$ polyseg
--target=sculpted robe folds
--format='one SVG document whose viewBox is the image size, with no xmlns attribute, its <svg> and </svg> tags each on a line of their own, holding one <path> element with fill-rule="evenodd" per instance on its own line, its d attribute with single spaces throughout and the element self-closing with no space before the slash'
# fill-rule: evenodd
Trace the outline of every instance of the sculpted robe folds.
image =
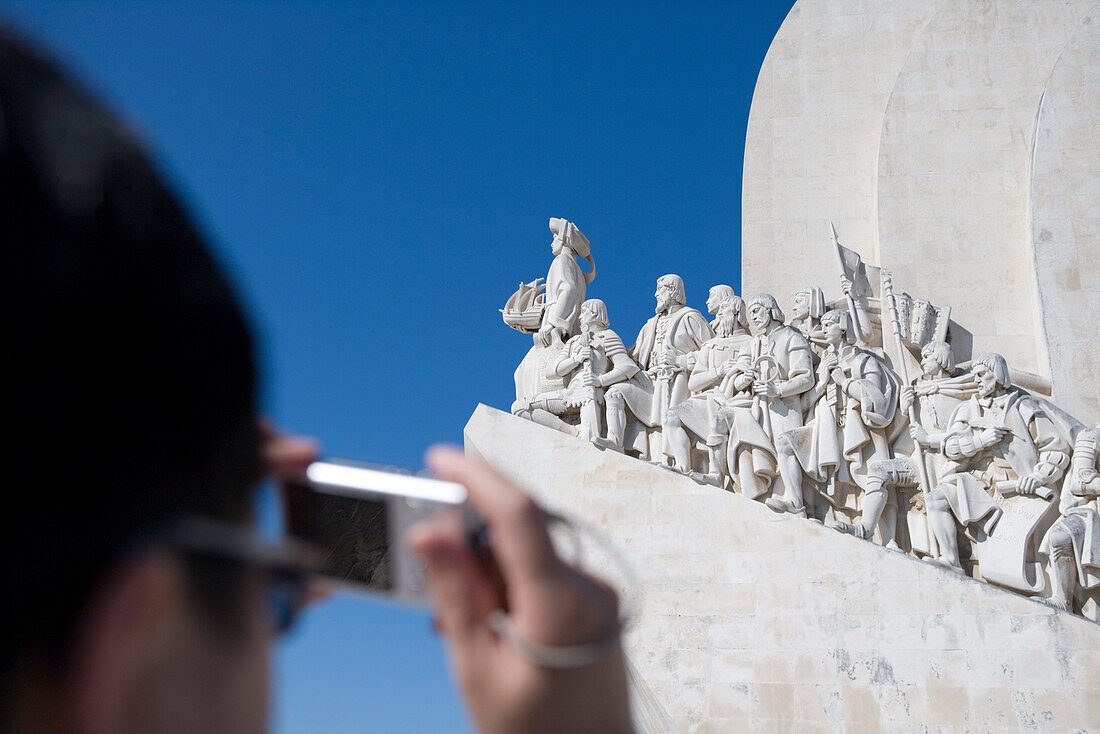
<svg viewBox="0 0 1100 734">
<path fill-rule="evenodd" d="M 767 371 L 765 376 L 780 386 L 783 396 L 765 401 L 753 396 L 749 388 L 732 395 L 715 420 L 716 435 L 709 440 L 715 444 L 727 435 L 727 465 L 736 467 L 739 451 L 751 450 L 753 473 L 762 481 L 761 489 L 776 476 L 776 452 L 773 441 L 779 434 L 803 425 L 802 394 L 813 385 L 813 357 L 809 342 L 799 329 L 788 326 L 780 326 L 767 335 L 755 337 L 742 347 L 739 358 L 750 365 Z M 759 498 L 755 493 L 746 493 L 753 499 Z"/>
<path fill-rule="evenodd" d="M 765 337 L 757 337 L 746 344 L 740 353 L 752 365 L 759 368 L 761 364 L 761 357 L 768 357 L 765 377 L 778 384 L 783 396 L 767 400 L 767 409 L 760 408 L 753 417 L 746 414 L 740 417 L 756 424 L 767 438 L 767 445 L 762 447 L 774 454 L 773 442 L 775 437 L 787 430 L 803 425 L 802 394 L 813 385 L 813 358 L 809 342 L 799 330 L 788 326 L 780 326 Z M 730 436 L 730 452 L 736 451 L 738 442 L 748 440 L 747 435 L 756 431 L 745 430 L 733 431 Z M 742 405 L 735 397 L 731 406 L 735 410 L 740 407 L 748 408 L 748 404 Z M 791 386 L 796 386 L 797 390 L 790 390 Z"/>
<path fill-rule="evenodd" d="M 840 490 L 843 485 L 864 487 L 869 463 L 874 459 L 888 459 L 890 455 L 888 432 L 896 413 L 899 385 L 895 376 L 881 360 L 871 353 L 858 347 L 844 346 L 839 352 L 839 367 L 849 380 L 845 391 L 835 384 L 837 396 L 836 405 L 831 404 L 827 393 L 823 393 L 811 409 L 813 417 L 806 426 L 789 434 L 799 462 L 808 476 L 819 482 L 827 482 L 830 472 L 836 476 L 837 495 L 829 498 L 834 505 L 856 509 L 857 493 Z"/>
<path fill-rule="evenodd" d="M 586 281 L 583 272 L 579 266 L 572 251 L 568 249 L 554 257 L 546 278 L 545 303 L 543 314 L 543 325 L 547 324 L 564 330 L 567 336 L 575 335 L 578 331 L 578 323 L 581 306 L 586 296 Z"/>
<path fill-rule="evenodd" d="M 742 332 L 729 336 L 715 338 L 705 343 L 696 355 L 696 362 L 688 378 L 688 387 L 694 393 L 692 397 L 670 409 L 670 413 L 675 413 L 684 426 L 705 440 L 710 436 L 716 415 L 728 396 L 723 394 L 720 389 L 724 379 L 715 371 L 723 362 L 736 358 L 740 350 L 752 337 Z"/>
<path fill-rule="evenodd" d="M 573 252 L 567 248 L 554 257 L 546 278 L 545 303 L 542 314 L 542 326 L 550 325 L 562 329 L 566 339 L 579 333 L 579 318 L 581 307 L 586 295 L 586 280 Z M 562 380 L 546 377 L 547 367 L 555 363 L 560 357 L 563 347 L 562 342 L 554 341 L 543 347 L 536 341 L 514 373 L 517 400 L 513 407 L 513 412 L 541 394 L 563 388 Z"/>
<path fill-rule="evenodd" d="M 631 351 L 631 356 L 648 375 L 651 379 L 652 392 L 644 395 L 642 391 L 625 391 L 624 396 L 631 412 L 648 427 L 662 423 L 664 410 L 669 406 L 681 403 L 691 395 L 688 385 L 689 372 L 685 362 L 678 371 L 661 365 L 662 352 L 666 346 L 674 349 L 679 359 L 686 357 L 701 348 L 704 343 L 714 337 L 708 320 L 697 310 L 687 307 L 682 307 L 667 315 L 655 315 L 643 326 Z"/>
<path fill-rule="evenodd" d="M 947 430 L 951 416 L 962 401 L 973 395 L 976 388 L 973 380 L 968 374 L 961 377 L 943 377 L 931 379 L 918 379 L 915 384 L 916 396 L 914 407 L 918 425 L 930 434 L 939 434 Z M 919 452 L 908 431 L 901 431 L 891 448 L 904 477 L 894 474 L 895 480 L 900 479 L 897 486 L 919 487 L 920 475 L 916 464 L 923 457 L 928 477 L 933 484 L 941 475 L 946 458 L 938 451 L 927 451 Z M 936 546 L 934 536 L 928 524 L 922 504 L 905 512 L 905 520 L 913 550 L 926 555 L 935 555 Z M 899 497 L 899 512 L 904 509 Z"/>
<path fill-rule="evenodd" d="M 813 385 L 813 357 L 809 341 L 799 330 L 788 326 L 779 326 L 762 340 L 758 339 L 748 345 L 749 355 L 754 364 L 765 354 L 775 360 L 778 374 L 772 373 L 770 379 L 778 384 L 783 393 L 781 397 L 767 401 L 770 427 L 769 435 L 773 438 L 784 431 L 803 425 L 802 394 Z M 791 386 L 802 383 L 806 385 L 792 391 Z"/>
<path fill-rule="evenodd" d="M 589 338 L 583 333 L 573 337 L 566 343 L 563 356 L 575 357 L 586 345 L 590 346 L 592 355 L 589 368 L 595 376 L 600 376 L 609 371 L 616 360 L 627 356 L 626 348 L 617 333 L 610 329 L 592 331 Z M 602 392 L 602 388 L 584 387 L 578 378 L 583 367 L 579 367 L 567 377 L 566 386 L 562 393 L 562 397 L 567 407 L 576 408 L 594 399 L 597 392 Z"/>
</svg>

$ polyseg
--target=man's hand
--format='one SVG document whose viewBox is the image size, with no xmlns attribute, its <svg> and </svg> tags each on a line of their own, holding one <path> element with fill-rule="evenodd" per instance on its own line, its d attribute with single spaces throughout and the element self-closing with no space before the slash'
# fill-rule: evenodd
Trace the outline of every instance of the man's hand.
<svg viewBox="0 0 1100 734">
<path fill-rule="evenodd" d="M 839 366 L 839 359 L 836 353 L 830 350 L 825 353 L 822 357 L 818 367 L 818 373 L 822 380 L 827 379 L 834 369 Z"/>
<path fill-rule="evenodd" d="M 265 476 L 270 475 L 279 480 L 286 480 L 296 477 L 319 457 L 319 446 L 317 441 L 311 438 L 280 433 L 265 419 L 259 419 L 263 472 Z"/>
<path fill-rule="evenodd" d="M 487 621 L 492 610 L 506 610 L 514 630 L 531 641 L 548 646 L 586 645 L 605 639 L 616 630 L 618 610 L 616 594 L 607 586 L 558 559 L 548 533 L 546 516 L 536 503 L 483 462 L 466 458 L 458 450 L 437 448 L 428 452 L 427 465 L 442 479 L 459 482 L 468 488 L 470 503 L 488 523 L 497 569 L 495 573 L 474 557 L 465 540 L 462 519 L 455 514 L 439 517 L 413 527 L 407 539 L 412 549 L 426 560 L 427 577 L 441 632 L 450 642 L 451 661 L 480 734 L 556 734 L 560 732 L 624 733 L 632 731 L 624 663 L 620 646 L 598 661 L 582 667 L 552 670 L 536 665 L 491 630 Z"/>
<path fill-rule="evenodd" d="M 261 458 L 264 476 L 269 476 L 280 483 L 293 479 L 301 475 L 311 463 L 319 459 L 319 445 L 316 440 L 308 437 L 296 436 L 280 433 L 268 420 L 260 418 L 259 423 L 261 438 Z M 313 583 L 302 601 L 304 607 L 326 599 L 332 593 Z"/>
<path fill-rule="evenodd" d="M 535 343 L 541 346 L 549 346 L 555 332 L 562 332 L 551 324 L 544 324 L 534 336 Z"/>
<path fill-rule="evenodd" d="M 585 346 L 578 350 L 574 360 L 579 364 L 589 360 L 592 358 L 592 350 L 590 346 Z"/>
<path fill-rule="evenodd" d="M 841 278 L 842 293 L 847 297 L 853 297 L 853 285 L 851 281 L 847 277 L 842 275 Z"/>
<path fill-rule="evenodd" d="M 914 403 L 915 401 L 915 391 L 914 387 L 910 385 L 907 385 L 902 388 L 900 396 L 900 406 L 903 413 L 907 413 Z"/>
<path fill-rule="evenodd" d="M 1010 432 L 1006 425 L 997 425 L 991 426 L 983 430 L 979 435 L 979 439 L 983 447 L 988 448 L 997 444 Z"/>
<path fill-rule="evenodd" d="M 768 381 L 762 381 L 758 380 L 753 383 L 753 392 L 760 397 L 770 399 L 779 398 L 780 394 L 778 388 L 774 382 Z"/>
<path fill-rule="evenodd" d="M 1038 489 L 1043 486 L 1043 481 L 1035 475 L 1030 474 L 1020 478 L 1017 483 L 1017 494 L 1026 496 L 1035 495 Z"/>
<path fill-rule="evenodd" d="M 928 448 L 931 444 L 929 436 L 926 430 L 922 426 L 915 424 L 911 424 L 909 428 L 909 432 L 914 441 L 923 448 Z"/>
<path fill-rule="evenodd" d="M 584 387 L 595 388 L 599 388 L 604 387 L 602 379 L 602 376 L 594 375 L 588 372 L 584 372 L 581 376 L 581 383 Z"/>
</svg>

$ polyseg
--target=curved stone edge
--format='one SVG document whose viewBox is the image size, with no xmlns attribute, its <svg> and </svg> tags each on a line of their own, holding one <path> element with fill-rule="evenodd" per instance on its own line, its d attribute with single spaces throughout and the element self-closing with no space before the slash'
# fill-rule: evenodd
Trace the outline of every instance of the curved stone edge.
<svg viewBox="0 0 1100 734">
<path fill-rule="evenodd" d="M 701 734 L 761 728 L 796 728 L 800 731 L 921 731 L 932 725 L 981 725 L 984 731 L 1100 729 L 1100 626 L 997 588 L 792 517 L 779 516 L 743 497 L 702 485 L 632 458 L 595 449 L 587 443 L 480 404 L 463 431 L 468 453 L 485 458 L 555 509 L 581 516 L 611 537 L 640 571 L 646 590 L 643 614 L 626 638 L 626 649 L 637 667 L 686 732 Z"/>
<path fill-rule="evenodd" d="M 1033 134 L 1037 110 L 1051 70 L 1066 41 L 1094 0 L 1063 0 L 1039 3 L 1022 0 L 947 0 L 918 37 L 891 94 L 883 123 L 879 154 L 877 217 L 881 263 L 893 271 L 896 282 L 928 299 L 952 306 L 952 317 L 967 333 L 960 341 L 972 344 L 972 354 L 960 350 L 962 359 L 991 351 L 1003 353 L 1014 367 L 1045 375 L 1050 374 L 1039 312 L 1030 237 L 1028 197 Z"/>
<path fill-rule="evenodd" d="M 811 0 L 798 0 L 781 26 L 762 63 L 750 108 L 744 158 L 742 206 L 742 290 L 749 295 L 770 291 L 786 307 L 797 289 L 810 285 L 825 285 L 830 294 L 839 294 L 839 271 L 830 241 L 829 222 L 835 222 L 843 242 L 873 262 L 877 236 L 875 197 L 879 140 L 887 101 L 911 45 L 938 5 L 938 0 L 902 0 L 865 4 Z"/>
<path fill-rule="evenodd" d="M 1100 384 L 1097 377 L 1096 314 L 1100 313 L 1100 219 L 1094 210 L 1100 200 L 1100 153 L 1096 152 L 1100 138 L 1100 3 L 1094 5 L 1063 49 L 1049 76 L 1039 108 L 1030 168 L 1030 232 L 1047 353 L 1057 356 L 1049 362 L 1059 405 L 1092 424 L 1100 420 Z"/>
</svg>

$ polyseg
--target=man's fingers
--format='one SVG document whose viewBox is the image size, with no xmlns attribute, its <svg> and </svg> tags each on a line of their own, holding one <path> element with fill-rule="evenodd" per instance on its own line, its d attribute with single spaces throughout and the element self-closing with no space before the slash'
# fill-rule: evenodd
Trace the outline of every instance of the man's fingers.
<svg viewBox="0 0 1100 734">
<path fill-rule="evenodd" d="M 259 420 L 263 443 L 262 448 L 262 456 L 266 472 L 283 477 L 291 476 L 301 472 L 311 463 L 317 459 L 319 454 L 319 446 L 317 441 L 311 438 L 279 434 L 273 426 L 265 419 Z"/>
<path fill-rule="evenodd" d="M 271 440 L 266 447 L 265 453 L 268 464 L 273 472 L 278 473 L 293 470 L 303 469 L 318 458 L 319 452 L 318 442 L 310 438 L 286 436 L 278 436 Z"/>
<path fill-rule="evenodd" d="M 456 512 L 419 523 L 409 530 L 405 540 L 411 550 L 424 560 L 426 578 L 441 632 L 457 645 L 465 645 L 486 633 L 485 619 L 491 609 L 497 606 L 487 580 L 467 546 L 461 518 Z"/>
<path fill-rule="evenodd" d="M 467 458 L 459 450 L 448 447 L 434 447 L 427 453 L 426 464 L 441 478 L 463 484 L 468 490 L 470 502 L 486 521 L 490 529 L 493 545 L 499 549 L 498 559 L 506 581 L 525 583 L 539 579 L 560 569 L 561 563 L 556 555 L 548 532 L 546 515 L 529 496 L 517 488 L 483 461 Z"/>
</svg>

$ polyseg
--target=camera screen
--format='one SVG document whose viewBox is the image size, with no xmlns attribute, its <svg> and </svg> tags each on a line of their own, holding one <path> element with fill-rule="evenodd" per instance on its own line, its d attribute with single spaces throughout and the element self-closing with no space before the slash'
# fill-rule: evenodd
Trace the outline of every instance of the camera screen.
<svg viewBox="0 0 1100 734">
<path fill-rule="evenodd" d="M 313 544 L 322 549 L 326 556 L 324 575 L 337 581 L 364 586 L 376 591 L 390 591 L 393 585 L 389 553 L 389 532 L 386 502 L 373 498 L 358 498 L 322 493 L 302 485 L 291 484 L 287 488 L 287 523 L 290 534 Z"/>
</svg>

